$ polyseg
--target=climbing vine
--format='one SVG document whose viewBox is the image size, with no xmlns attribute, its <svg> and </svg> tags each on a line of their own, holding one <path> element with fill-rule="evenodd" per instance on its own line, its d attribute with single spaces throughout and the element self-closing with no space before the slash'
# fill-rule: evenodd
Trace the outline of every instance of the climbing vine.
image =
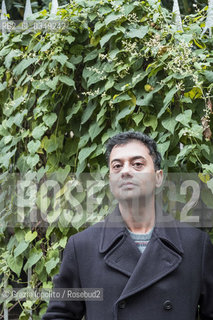
<svg viewBox="0 0 213 320">
<path fill-rule="evenodd" d="M 61 255 L 69 236 L 90 224 L 102 220 L 111 206 L 112 201 L 107 182 L 108 169 L 104 156 L 104 142 L 117 132 L 134 129 L 148 134 L 156 140 L 163 159 L 164 171 L 179 174 L 186 172 L 194 174 L 201 187 L 201 195 L 204 205 L 213 210 L 213 152 L 212 139 L 213 39 L 201 34 L 205 25 L 207 7 L 183 18 L 183 31 L 178 31 L 174 23 L 172 14 L 160 5 L 158 1 L 136 1 L 120 0 L 84 1 L 76 0 L 58 11 L 55 21 L 63 21 L 58 30 L 50 31 L 29 29 L 24 32 L 9 32 L 0 36 L 0 100 L 1 104 L 0 147 L 1 188 L 0 203 L 1 207 L 0 224 L 0 270 L 3 275 L 0 288 L 20 287 L 23 291 L 27 284 L 34 288 L 52 288 L 52 278 L 59 270 Z M 28 319 L 32 309 L 34 319 L 40 319 L 48 302 L 39 298 L 13 301 L 2 297 L 0 301 L 12 309 L 15 304 L 21 305 L 20 319 Z M 50 17 L 48 11 L 44 10 L 34 16 L 39 21 L 47 21 Z M 186 193 L 186 202 L 191 194 Z M 32 273 L 28 282 L 29 274 L 30 269 Z"/>
</svg>

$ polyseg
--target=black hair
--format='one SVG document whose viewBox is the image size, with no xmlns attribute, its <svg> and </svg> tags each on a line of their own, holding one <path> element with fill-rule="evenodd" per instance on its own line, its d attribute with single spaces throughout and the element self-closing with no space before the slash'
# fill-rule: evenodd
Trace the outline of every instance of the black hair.
<svg viewBox="0 0 213 320">
<path fill-rule="evenodd" d="M 157 150 L 157 145 L 155 141 L 151 138 L 145 134 L 140 132 L 134 131 L 126 131 L 128 132 L 124 132 L 117 134 L 108 140 L 106 146 L 106 150 L 105 154 L 108 164 L 111 152 L 114 146 L 119 145 L 126 144 L 132 140 L 137 140 L 144 144 L 148 149 L 149 151 L 150 156 L 152 157 L 155 169 L 155 170 L 159 170 L 161 167 L 161 155 Z"/>
</svg>

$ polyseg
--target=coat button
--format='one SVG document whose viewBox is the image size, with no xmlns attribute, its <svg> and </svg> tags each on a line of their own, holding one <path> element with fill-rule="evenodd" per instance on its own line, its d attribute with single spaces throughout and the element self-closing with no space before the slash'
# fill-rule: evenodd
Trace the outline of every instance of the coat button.
<svg viewBox="0 0 213 320">
<path fill-rule="evenodd" d="M 126 306 L 126 302 L 127 301 L 123 300 L 118 303 L 118 307 L 121 309 L 124 309 Z"/>
<path fill-rule="evenodd" d="M 168 311 L 172 309 L 173 308 L 172 304 L 170 300 L 166 300 L 163 305 L 164 310 L 167 310 Z"/>
</svg>

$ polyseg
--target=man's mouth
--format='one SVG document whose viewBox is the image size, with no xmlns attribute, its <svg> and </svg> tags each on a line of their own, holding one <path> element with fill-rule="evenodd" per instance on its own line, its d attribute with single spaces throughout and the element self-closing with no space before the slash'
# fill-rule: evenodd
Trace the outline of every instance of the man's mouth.
<svg viewBox="0 0 213 320">
<path fill-rule="evenodd" d="M 131 182 L 124 182 L 119 186 L 122 187 L 132 187 L 137 185 Z"/>
</svg>

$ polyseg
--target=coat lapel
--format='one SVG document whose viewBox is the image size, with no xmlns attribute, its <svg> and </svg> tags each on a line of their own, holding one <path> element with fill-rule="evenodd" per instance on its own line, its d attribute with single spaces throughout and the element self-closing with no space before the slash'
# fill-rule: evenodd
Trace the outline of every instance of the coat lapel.
<svg viewBox="0 0 213 320">
<path fill-rule="evenodd" d="M 171 249 L 171 247 L 162 242 L 162 240 L 157 234 L 154 229 L 152 237 L 147 247 L 144 252 L 141 256 L 132 274 L 119 299 L 123 299 L 137 292 L 145 289 L 161 279 L 173 271 L 178 267 L 181 262 L 182 258 L 180 254 L 175 251 Z"/>
<path fill-rule="evenodd" d="M 115 269 L 116 269 L 130 277 L 133 273 L 136 266 L 141 256 L 140 252 L 131 238 L 124 234 L 122 239 L 113 250 L 112 250 L 105 256 L 105 260 L 108 265 Z"/>
<path fill-rule="evenodd" d="M 152 285 L 173 271 L 178 267 L 182 260 L 183 251 L 179 234 L 178 227 L 173 219 L 168 222 L 170 223 L 159 223 L 156 218 L 157 223 L 153 231 L 152 237 L 148 245 L 143 254 L 141 254 L 127 231 L 126 226 L 117 207 L 113 213 L 107 218 L 102 231 L 102 236 L 100 246 L 100 252 L 105 254 L 104 259 L 109 266 L 127 275 L 129 278 L 119 299 L 121 300 Z"/>
<path fill-rule="evenodd" d="M 133 241 L 129 236 L 127 231 L 126 226 L 120 214 L 118 207 L 116 207 L 115 211 L 107 218 L 103 227 L 101 241 L 99 251 L 105 254 L 104 258 L 106 263 L 111 267 L 123 273 L 129 277 L 131 276 L 135 267 L 141 256 L 141 254 Z"/>
</svg>

